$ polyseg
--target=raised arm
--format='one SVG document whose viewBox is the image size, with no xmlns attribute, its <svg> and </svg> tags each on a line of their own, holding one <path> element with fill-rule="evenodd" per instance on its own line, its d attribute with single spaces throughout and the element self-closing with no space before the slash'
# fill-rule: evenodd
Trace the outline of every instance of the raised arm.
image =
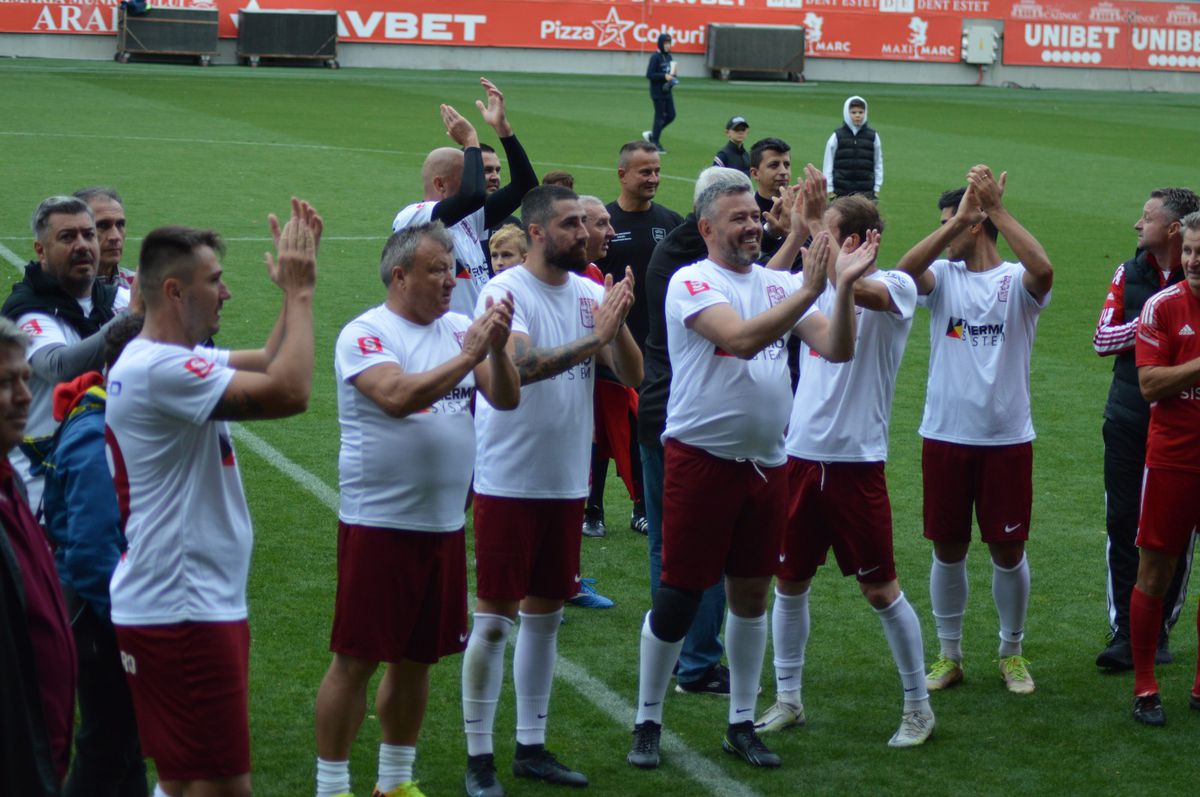
<svg viewBox="0 0 1200 797">
<path fill-rule="evenodd" d="M 493 312 L 496 317 L 489 330 L 487 360 L 475 366 L 476 385 L 493 407 L 503 410 L 515 409 L 519 405 L 520 393 L 520 376 L 508 352 L 507 343 L 510 335 L 513 310 L 513 297 L 509 294 L 498 305 L 489 297 L 485 302 L 485 314 Z"/>
<path fill-rule="evenodd" d="M 829 362 L 844 362 L 854 358 L 856 331 L 855 286 L 859 279 L 873 264 L 878 253 L 879 237 L 878 232 L 870 231 L 866 240 L 856 249 L 851 249 L 848 240 L 837 255 L 836 268 L 837 279 L 833 314 L 831 319 L 818 312 L 800 321 L 796 330 L 801 339 Z M 827 265 L 829 255 L 822 253 L 822 259 Z"/>
<path fill-rule="evenodd" d="M 552 347 L 535 347 L 526 334 L 514 333 L 509 336 L 509 352 L 520 376 L 522 386 L 549 378 L 565 371 L 599 352 L 616 338 L 633 303 L 634 297 L 631 276 L 613 284 L 611 275 L 606 275 L 604 300 L 593 308 L 594 332 L 569 343 Z"/>
<path fill-rule="evenodd" d="M 1023 283 L 1025 290 L 1040 303 L 1050 291 L 1053 283 L 1053 268 L 1047 254 L 1041 244 L 1012 215 L 1001 203 L 1008 173 L 1002 172 L 997 182 L 988 166 L 977 165 L 968 172 L 968 183 L 974 191 L 982 209 L 995 225 L 1025 269 Z"/>
<path fill-rule="evenodd" d="M 483 207 L 486 197 L 486 184 L 483 169 L 482 156 L 475 127 L 451 106 L 443 103 L 440 107 L 441 118 L 449 136 L 463 150 L 463 168 L 459 190 L 453 195 L 438 202 L 431 215 L 432 220 L 441 221 L 448 227 L 460 221 Z"/>
<path fill-rule="evenodd" d="M 828 232 L 815 237 L 811 249 L 802 250 L 804 258 L 804 285 L 767 311 L 743 320 L 727 302 L 711 306 L 686 319 L 686 325 L 730 354 L 743 359 L 751 359 L 768 345 L 777 340 L 795 326 L 797 322 L 824 290 L 826 278 L 827 258 L 831 246 Z"/>
<path fill-rule="evenodd" d="M 311 389 L 314 356 L 312 304 L 316 274 L 316 238 L 314 231 L 321 228 L 320 218 L 309 204 L 293 197 L 291 217 L 281 232 L 277 261 L 268 253 L 266 257 L 268 271 L 283 293 L 283 330 L 277 350 L 263 372 L 236 371 L 210 417 L 218 419 L 243 420 L 279 418 L 301 413 L 306 409 Z"/>
<path fill-rule="evenodd" d="M 984 215 L 979 206 L 972 186 L 969 184 L 954 215 L 913 247 L 902 257 L 896 267 L 910 275 L 916 283 L 919 295 L 928 295 L 934 287 L 934 276 L 928 273 L 927 269 L 945 249 L 953 238 L 965 229 L 983 221 Z"/>
</svg>

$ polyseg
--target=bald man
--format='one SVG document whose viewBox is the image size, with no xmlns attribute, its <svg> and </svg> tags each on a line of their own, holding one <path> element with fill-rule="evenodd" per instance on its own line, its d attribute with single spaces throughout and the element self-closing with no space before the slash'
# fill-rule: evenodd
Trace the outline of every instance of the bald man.
<svg viewBox="0 0 1200 797">
<path fill-rule="evenodd" d="M 537 185 L 537 178 L 507 119 L 503 95 L 490 80 L 481 77 L 480 81 L 487 94 L 487 103 L 475 101 L 484 121 L 495 130 L 505 151 L 512 177 L 510 184 L 488 192 L 480 143 L 474 126 L 451 106 L 442 104 L 441 115 L 447 134 L 460 148 L 442 147 L 430 152 L 422 166 L 423 200 L 402 209 L 395 217 L 392 227 L 393 234 L 407 227 L 441 221 L 450 233 L 454 243 L 456 285 L 451 297 L 451 310 L 473 318 L 480 290 L 490 280 L 490 270 L 482 245 L 489 230 L 515 211 L 526 193 Z"/>
</svg>

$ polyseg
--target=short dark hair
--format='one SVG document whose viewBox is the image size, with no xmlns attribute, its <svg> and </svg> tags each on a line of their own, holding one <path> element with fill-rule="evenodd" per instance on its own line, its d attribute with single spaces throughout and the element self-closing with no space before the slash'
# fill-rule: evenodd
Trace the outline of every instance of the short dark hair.
<svg viewBox="0 0 1200 797">
<path fill-rule="evenodd" d="M 937 207 L 939 211 L 948 208 L 955 209 L 959 206 L 966 191 L 966 187 L 945 191 L 939 198 Z M 984 228 L 988 235 L 994 241 L 998 239 L 998 229 L 990 218 L 985 217 L 983 221 Z"/>
<path fill-rule="evenodd" d="M 628 168 L 629 162 L 633 154 L 637 152 L 645 152 L 653 154 L 658 154 L 658 149 L 655 145 L 644 140 L 635 140 L 627 143 L 622 146 L 619 152 L 618 164 L 619 168 Z"/>
<path fill-rule="evenodd" d="M 413 269 L 415 252 L 426 239 L 432 240 L 441 245 L 446 252 L 453 252 L 453 240 L 441 221 L 437 221 L 418 225 L 411 225 L 403 228 L 390 236 L 381 254 L 380 269 L 380 277 L 386 287 L 391 285 L 394 269 L 398 264 L 407 275 Z"/>
<path fill-rule="evenodd" d="M 866 110 L 867 107 L 865 101 L 860 98 L 855 98 L 850 100 L 848 105 L 848 109 L 859 108 Z"/>
<path fill-rule="evenodd" d="M 140 334 L 144 325 L 144 316 L 133 314 L 122 314 L 110 324 L 104 328 L 104 348 L 105 368 L 106 372 L 111 369 L 129 342 Z"/>
<path fill-rule="evenodd" d="M 202 247 L 210 247 L 219 257 L 225 254 L 225 246 L 219 234 L 212 230 L 204 230 L 180 226 L 164 226 L 152 230 L 143 241 L 140 252 L 137 279 L 144 300 L 151 303 L 157 301 L 157 294 L 165 280 L 181 272 L 181 266 L 192 265 L 196 251 Z"/>
<path fill-rule="evenodd" d="M 570 189 L 556 185 L 543 185 L 534 188 L 526 193 L 521 203 L 521 219 L 527 230 L 529 226 L 536 224 L 543 226 L 554 216 L 554 206 L 558 201 L 578 200 L 578 195 Z"/>
<path fill-rule="evenodd" d="M 1153 190 L 1150 194 L 1150 198 L 1161 200 L 1163 208 L 1173 216 L 1175 220 L 1179 220 L 1188 215 L 1200 210 L 1200 197 L 1190 189 L 1178 187 L 1168 187 Z"/>
<path fill-rule="evenodd" d="M 557 185 L 574 190 L 574 178 L 572 174 L 566 171 L 560 170 L 556 170 L 545 173 L 541 181 L 543 185 Z"/>
<path fill-rule="evenodd" d="M 766 151 L 775 151 L 785 155 L 790 152 L 790 145 L 778 138 L 769 137 L 758 140 L 751 146 L 750 160 L 751 168 L 758 168 Z"/>
<path fill-rule="evenodd" d="M 49 228 L 49 218 L 53 215 L 72 215 L 86 214 L 90 217 L 93 217 L 92 211 L 84 201 L 76 197 L 58 195 L 49 197 L 41 201 L 34 212 L 31 221 L 31 227 L 35 238 L 40 241 Z"/>
<path fill-rule="evenodd" d="M 882 235 L 884 224 L 876 204 L 862 195 L 857 194 L 840 197 L 835 200 L 830 209 L 837 213 L 838 221 L 838 231 L 845 238 L 857 234 L 860 240 L 865 240 L 868 230 L 875 230 Z"/>
<path fill-rule="evenodd" d="M 486 143 L 481 142 L 479 145 L 481 152 L 494 153 L 496 152 L 495 148 L 490 145 Z"/>
<path fill-rule="evenodd" d="M 73 193 L 74 197 L 88 203 L 93 199 L 99 197 L 103 197 L 115 202 L 123 207 L 124 203 L 118 192 L 114 188 L 103 186 L 95 186 L 81 189 Z"/>
</svg>

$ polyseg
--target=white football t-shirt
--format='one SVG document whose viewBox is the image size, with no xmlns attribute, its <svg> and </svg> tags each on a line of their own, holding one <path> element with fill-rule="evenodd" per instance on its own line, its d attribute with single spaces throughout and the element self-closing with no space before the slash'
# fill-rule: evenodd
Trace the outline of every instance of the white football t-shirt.
<svg viewBox="0 0 1200 797">
<path fill-rule="evenodd" d="M 784 434 L 792 399 L 786 344 L 789 332 L 746 361 L 727 353 L 686 325 L 686 321 L 708 307 L 728 303 L 743 320 L 761 314 L 803 286 L 803 275 L 769 270 L 755 263 L 749 273 L 736 272 L 705 260 L 681 269 L 671 277 L 664 302 L 672 374 L 663 441 L 672 438 L 724 459 L 747 459 L 764 466 L 776 466 L 785 462 Z M 800 320 L 816 310 L 810 306 Z"/>
<path fill-rule="evenodd" d="M 457 386 L 426 409 L 402 418 L 391 417 L 353 385 L 355 378 L 373 366 L 392 363 L 411 375 L 430 371 L 459 355 L 470 318 L 451 312 L 424 326 L 408 321 L 380 304 L 349 323 L 340 334 L 334 351 L 341 444 L 339 457 L 340 519 L 347 524 L 432 532 L 456 531 L 464 527 L 464 508 L 475 458 L 475 436 L 470 404 L 475 387 L 474 372 L 469 372 Z"/>
<path fill-rule="evenodd" d="M 481 208 L 453 225 L 448 225 L 447 229 L 452 238 L 455 263 L 456 284 L 451 296 L 450 310 L 473 319 L 480 292 L 489 279 L 489 272 L 481 242 L 486 241 L 485 210 Z M 392 233 L 398 232 L 406 227 L 430 223 L 437 201 L 428 199 L 408 206 L 399 211 L 392 224 Z"/>
<path fill-rule="evenodd" d="M 17 319 L 18 326 L 32 339 L 26 355 L 30 361 L 36 353 L 48 347 L 62 345 L 69 346 L 80 342 L 82 338 L 70 324 L 60 320 L 55 316 L 43 313 L 28 313 Z M 53 418 L 52 408 L 53 392 L 56 385 L 34 376 L 29 384 L 32 397 L 25 433 L 26 437 L 40 438 L 53 435 L 58 425 Z"/>
<path fill-rule="evenodd" d="M 1050 302 L 1049 292 L 1040 303 L 1022 286 L 1025 269 L 1021 263 L 1005 262 L 985 272 L 970 272 L 962 261 L 937 260 L 929 267 L 936 284 L 924 301 L 930 312 L 930 360 L 925 410 L 919 433 L 924 438 L 968 445 L 1006 445 L 1031 441 L 1035 437 L 1031 414 L 1030 387 L 1030 362 L 1039 314 Z"/>
<path fill-rule="evenodd" d="M 917 288 L 911 277 L 902 271 L 876 271 L 862 279 L 877 281 L 885 285 L 898 312 L 857 309 L 855 358 L 846 363 L 830 363 L 802 342 L 799 355 L 800 371 L 786 438 L 786 451 L 789 456 L 820 462 L 874 462 L 887 460 L 889 424 L 897 372 L 903 356 L 917 301 Z M 832 316 L 836 294 L 834 286 L 829 284 L 814 305 L 828 316 Z"/>
<path fill-rule="evenodd" d="M 124 625 L 158 625 L 182 622 L 222 622 L 246 618 L 246 584 L 252 548 L 252 528 L 227 422 L 209 419 L 236 371 L 227 367 L 229 352 L 198 347 L 194 350 L 139 338 L 132 340 L 109 375 L 106 426 L 108 454 L 129 547 L 117 565 L 110 584 L 113 623 Z"/>
<path fill-rule="evenodd" d="M 512 411 L 496 411 L 480 393 L 476 407 L 477 458 L 474 484 L 476 492 L 491 496 L 548 499 L 574 499 L 587 497 L 593 424 L 593 400 L 596 357 L 590 357 L 558 375 L 522 387 L 519 407 Z M 565 345 L 594 332 L 593 306 L 603 300 L 603 287 L 582 276 L 569 272 L 566 284 L 554 287 L 541 281 L 523 266 L 515 266 L 500 273 L 485 286 L 477 308 L 482 313 L 488 296 L 498 300 L 510 291 L 514 301 L 513 332 L 527 335 L 535 348 L 550 348 Z"/>
</svg>

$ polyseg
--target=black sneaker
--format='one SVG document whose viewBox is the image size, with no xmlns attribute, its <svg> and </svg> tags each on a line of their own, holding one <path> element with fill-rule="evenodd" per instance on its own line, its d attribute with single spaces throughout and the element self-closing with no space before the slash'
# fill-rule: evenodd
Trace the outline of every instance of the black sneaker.
<svg viewBox="0 0 1200 797">
<path fill-rule="evenodd" d="M 465 789 L 468 797 L 504 797 L 504 789 L 497 780 L 493 754 L 482 754 L 468 757 L 465 778 Z"/>
<path fill-rule="evenodd" d="M 728 698 L 730 694 L 730 679 L 728 667 L 718 663 L 712 667 L 701 678 L 694 681 L 676 683 L 675 691 L 680 694 L 709 695 Z"/>
<path fill-rule="evenodd" d="M 586 513 L 582 525 L 582 534 L 584 537 L 597 538 L 606 537 L 606 528 L 603 517 L 603 512 L 594 514 L 592 513 Z"/>
<path fill-rule="evenodd" d="M 630 751 L 627 756 L 627 761 L 634 766 L 645 769 L 657 768 L 660 763 L 660 755 L 659 751 L 662 726 L 652 721 L 648 720 L 636 725 L 633 731 L 633 741 Z"/>
<path fill-rule="evenodd" d="M 644 536 L 648 535 L 648 520 L 646 516 L 644 504 L 640 503 L 635 503 L 631 514 L 630 525 L 631 530 Z"/>
<path fill-rule="evenodd" d="M 725 751 L 738 756 L 753 766 L 767 768 L 777 768 L 782 764 L 779 756 L 771 751 L 762 743 L 754 729 L 753 721 L 748 720 L 743 722 L 729 725 L 725 736 L 722 742 L 722 746 Z"/>
<path fill-rule="evenodd" d="M 1132 715 L 1135 720 L 1141 723 L 1154 726 L 1162 726 L 1166 724 L 1165 715 L 1159 693 L 1153 693 L 1148 695 L 1136 697 L 1133 706 Z"/>
<path fill-rule="evenodd" d="M 558 785 L 564 785 L 581 788 L 588 786 L 588 778 L 583 774 L 573 770 L 560 763 L 553 754 L 546 750 L 543 745 L 522 745 L 518 743 L 512 767 L 514 776 L 535 779 Z"/>
<path fill-rule="evenodd" d="M 1112 636 L 1106 648 L 1096 657 L 1096 665 L 1112 672 L 1125 672 L 1133 669 L 1132 651 L 1129 638 L 1126 634 L 1119 632 Z"/>
<path fill-rule="evenodd" d="M 1189 707 L 1194 710 L 1200 711 L 1200 696 L 1193 693 L 1189 695 Z"/>
</svg>

